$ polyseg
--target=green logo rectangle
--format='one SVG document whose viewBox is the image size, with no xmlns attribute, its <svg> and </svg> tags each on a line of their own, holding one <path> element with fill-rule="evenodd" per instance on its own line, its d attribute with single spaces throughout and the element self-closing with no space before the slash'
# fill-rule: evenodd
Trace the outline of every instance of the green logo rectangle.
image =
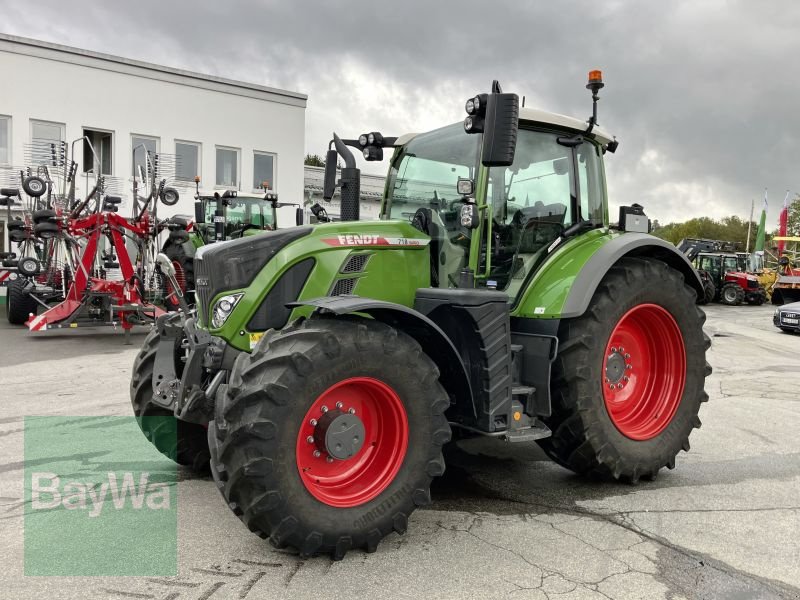
<svg viewBox="0 0 800 600">
<path fill-rule="evenodd" d="M 143 435 L 135 417 L 26 417 L 24 422 L 25 502 L 24 527 L 24 572 L 26 576 L 125 576 L 130 575 L 168 576 L 177 574 L 177 465 L 159 453 Z M 144 417 L 164 421 L 158 425 L 159 436 L 176 436 L 175 417 Z"/>
</svg>

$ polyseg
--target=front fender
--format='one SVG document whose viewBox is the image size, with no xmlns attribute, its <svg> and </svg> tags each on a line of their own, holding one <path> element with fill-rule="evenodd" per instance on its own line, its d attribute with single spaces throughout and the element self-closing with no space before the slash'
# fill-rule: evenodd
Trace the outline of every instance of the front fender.
<svg viewBox="0 0 800 600">
<path fill-rule="evenodd" d="M 686 256 L 668 242 L 647 234 L 637 233 L 617 233 L 606 230 L 596 230 L 569 241 L 555 251 L 534 275 L 512 312 L 512 316 L 535 318 L 573 318 L 581 315 L 585 312 L 598 285 L 610 268 L 623 257 L 651 257 L 665 262 L 683 274 L 686 282 L 695 290 L 699 297 L 703 296 L 702 282 Z"/>
<path fill-rule="evenodd" d="M 467 402 L 474 407 L 472 392 L 466 369 L 457 350 L 445 333 L 430 319 L 412 308 L 399 304 L 355 296 L 338 296 L 336 297 L 324 297 L 300 301 L 287 305 L 292 307 L 311 306 L 322 312 L 329 312 L 338 315 L 357 313 L 364 314 L 404 332 L 416 340 L 440 371 L 440 379 L 451 398 L 451 403 Z"/>
</svg>

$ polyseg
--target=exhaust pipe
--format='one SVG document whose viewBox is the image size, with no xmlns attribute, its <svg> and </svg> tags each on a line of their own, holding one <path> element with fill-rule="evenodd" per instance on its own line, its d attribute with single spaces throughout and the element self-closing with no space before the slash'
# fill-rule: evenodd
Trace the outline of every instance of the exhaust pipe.
<svg viewBox="0 0 800 600">
<path fill-rule="evenodd" d="M 333 133 L 333 141 L 336 151 L 345 160 L 345 166 L 341 171 L 340 185 L 341 191 L 340 221 L 358 221 L 360 217 L 360 170 L 356 166 L 355 157 L 338 135 Z M 331 197 L 334 184 L 329 180 L 331 171 L 335 174 L 335 169 L 328 169 L 326 164 L 326 177 L 325 190 L 331 190 Z M 332 152 L 329 152 L 326 160 L 330 161 Z"/>
</svg>

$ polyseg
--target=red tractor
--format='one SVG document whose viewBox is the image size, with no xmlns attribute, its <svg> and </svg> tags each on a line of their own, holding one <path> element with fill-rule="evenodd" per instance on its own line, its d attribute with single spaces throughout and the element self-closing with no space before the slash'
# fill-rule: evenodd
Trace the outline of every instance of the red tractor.
<svg viewBox="0 0 800 600">
<path fill-rule="evenodd" d="M 736 243 L 714 240 L 687 238 L 678 243 L 678 249 L 686 255 L 700 275 L 706 289 L 706 301 L 716 301 L 729 305 L 740 305 L 744 302 L 753 305 L 762 305 L 767 299 L 766 291 L 756 276 L 746 272 L 746 259 L 736 252 Z"/>
</svg>

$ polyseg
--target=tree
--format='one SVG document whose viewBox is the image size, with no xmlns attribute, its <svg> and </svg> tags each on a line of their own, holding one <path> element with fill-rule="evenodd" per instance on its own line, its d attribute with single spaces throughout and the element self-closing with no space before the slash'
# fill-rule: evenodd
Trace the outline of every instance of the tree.
<svg viewBox="0 0 800 600">
<path fill-rule="evenodd" d="M 325 167 L 325 160 L 318 155 L 314 154 L 307 154 L 304 161 L 304 165 L 308 166 L 321 167 Z"/>
<path fill-rule="evenodd" d="M 800 194 L 797 194 L 794 200 L 789 205 L 787 225 L 787 236 L 800 236 Z"/>
<path fill-rule="evenodd" d="M 654 228 L 653 234 L 674 244 L 678 244 L 683 238 L 703 238 L 735 242 L 741 245 L 742 250 L 746 248 L 748 222 L 735 215 L 730 215 L 718 221 L 707 217 L 694 218 L 682 223 L 671 223 Z M 753 237 L 758 227 L 757 223 L 753 222 L 751 227 Z"/>
</svg>

